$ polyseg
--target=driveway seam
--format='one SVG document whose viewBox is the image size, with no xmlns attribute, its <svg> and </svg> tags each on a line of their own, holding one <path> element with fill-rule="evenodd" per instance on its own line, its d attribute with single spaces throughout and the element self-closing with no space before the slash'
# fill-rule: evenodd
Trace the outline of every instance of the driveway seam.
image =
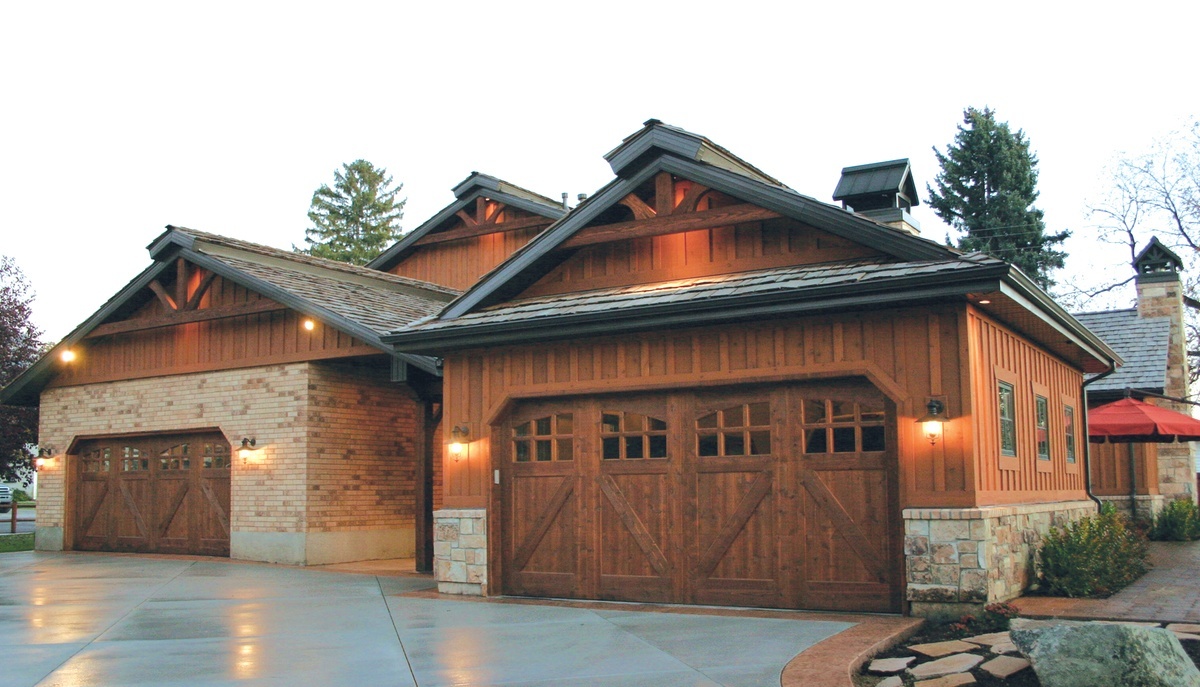
<svg viewBox="0 0 1200 687">
<path fill-rule="evenodd" d="M 709 675 L 700 668 L 691 664 L 670 652 L 669 652 L 646 639 L 617 624 L 609 618 L 589 610 L 589 612 L 607 622 L 615 628 L 628 635 L 656 651 L 668 656 L 677 661 L 681 664 L 710 680 L 719 684 L 725 684 Z M 637 612 L 635 611 L 625 611 L 628 612 Z"/>
<path fill-rule="evenodd" d="M 140 601 L 85 643 L 80 648 L 54 667 L 34 684 L 40 684 L 77 656 L 95 643 L 105 634 L 151 599 L 153 595 L 167 585 L 173 582 L 181 575 L 195 565 L 197 561 L 190 561 L 186 566 L 173 576 L 152 590 Z"/>
<path fill-rule="evenodd" d="M 419 687 L 419 684 L 407 653 L 407 650 L 401 637 L 390 605 L 387 601 L 387 594 L 383 591 L 379 576 L 374 576 L 380 593 L 380 597 L 387 612 L 395 634 L 414 684 L 415 687 Z"/>
</svg>

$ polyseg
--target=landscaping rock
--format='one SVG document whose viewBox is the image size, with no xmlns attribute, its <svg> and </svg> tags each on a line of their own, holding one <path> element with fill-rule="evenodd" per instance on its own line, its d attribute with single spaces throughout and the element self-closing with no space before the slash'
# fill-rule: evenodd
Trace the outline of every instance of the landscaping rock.
<svg viewBox="0 0 1200 687">
<path fill-rule="evenodd" d="M 903 680 L 898 676 L 891 676 L 879 682 L 875 687 L 903 687 Z"/>
<path fill-rule="evenodd" d="M 913 687 L 958 687 L 964 685 L 969 685 L 977 683 L 975 679 L 970 673 L 959 673 L 929 680 L 917 681 Z"/>
<path fill-rule="evenodd" d="M 957 640 L 946 641 L 916 645 L 910 646 L 909 650 L 931 658 L 937 658 L 956 653 L 967 652 L 977 649 L 976 645 Z"/>
<path fill-rule="evenodd" d="M 1171 623 L 1166 626 L 1166 629 L 1175 632 L 1200 635 L 1200 625 L 1196 624 L 1182 623 Z"/>
<path fill-rule="evenodd" d="M 869 672 L 880 674 L 888 674 L 899 673 L 908 667 L 917 657 L 906 657 L 882 659 L 876 659 L 872 661 L 868 667 Z"/>
<path fill-rule="evenodd" d="M 983 657 L 966 653 L 956 654 L 918 665 L 908 669 L 908 673 L 917 679 L 933 678 L 958 673 L 963 673 L 972 669 L 983 661 Z"/>
<path fill-rule="evenodd" d="M 1011 640 L 1007 631 L 986 634 L 964 638 L 963 641 L 982 646 L 993 646 L 997 644 L 1010 643 Z"/>
<path fill-rule="evenodd" d="M 1097 685 L 1121 685 L 1125 687 L 1200 687 L 1200 674 L 1174 635 L 1163 629 L 1111 624 L 1082 624 L 1011 630 L 1013 643 L 1029 658 L 1043 687 L 1093 687 Z"/>
<path fill-rule="evenodd" d="M 980 667 L 980 669 L 999 679 L 1005 679 L 1012 675 L 1025 669 L 1030 666 L 1030 662 L 1023 658 L 1008 656 L 1000 656 L 983 663 Z"/>
</svg>

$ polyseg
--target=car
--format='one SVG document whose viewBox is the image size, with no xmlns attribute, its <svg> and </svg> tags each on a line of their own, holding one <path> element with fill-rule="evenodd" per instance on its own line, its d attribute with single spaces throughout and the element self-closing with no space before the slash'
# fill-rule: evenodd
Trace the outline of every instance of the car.
<svg viewBox="0 0 1200 687">
<path fill-rule="evenodd" d="M 11 487 L 0 485 L 0 513 L 8 513 L 13 504 L 13 497 Z"/>
</svg>

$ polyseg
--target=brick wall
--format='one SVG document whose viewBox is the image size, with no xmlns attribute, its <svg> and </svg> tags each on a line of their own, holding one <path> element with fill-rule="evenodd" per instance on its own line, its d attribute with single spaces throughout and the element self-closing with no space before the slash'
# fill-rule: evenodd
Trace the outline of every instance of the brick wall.
<svg viewBox="0 0 1200 687">
<path fill-rule="evenodd" d="M 308 415 L 308 523 L 310 531 L 337 531 L 413 524 L 415 508 L 415 479 L 420 443 L 418 436 L 417 401 L 406 386 L 391 382 L 377 370 L 347 365 L 313 364 L 310 371 Z"/>
</svg>

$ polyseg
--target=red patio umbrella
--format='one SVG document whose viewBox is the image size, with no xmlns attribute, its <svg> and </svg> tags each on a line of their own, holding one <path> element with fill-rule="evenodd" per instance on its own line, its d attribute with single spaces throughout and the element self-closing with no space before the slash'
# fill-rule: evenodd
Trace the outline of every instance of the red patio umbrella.
<svg viewBox="0 0 1200 687">
<path fill-rule="evenodd" d="M 1131 398 L 1125 398 L 1088 411 L 1088 432 L 1090 441 L 1096 443 L 1159 443 L 1200 441 L 1200 421 L 1171 409 L 1159 407 Z"/>
<path fill-rule="evenodd" d="M 1088 440 L 1094 443 L 1128 443 L 1131 514 L 1136 518 L 1136 473 L 1133 443 L 1160 443 L 1200 441 L 1200 421 L 1184 414 L 1127 397 L 1088 411 Z"/>
</svg>

